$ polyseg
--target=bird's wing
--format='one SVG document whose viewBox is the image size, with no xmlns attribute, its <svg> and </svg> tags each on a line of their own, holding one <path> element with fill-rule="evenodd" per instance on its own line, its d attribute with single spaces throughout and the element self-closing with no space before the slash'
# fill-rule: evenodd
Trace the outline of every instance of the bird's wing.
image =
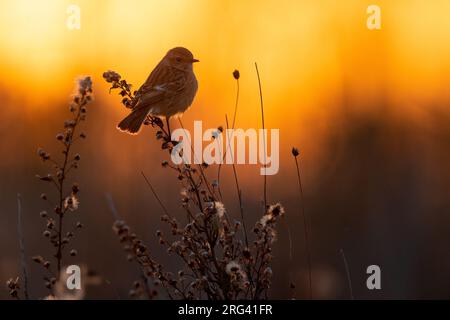
<svg viewBox="0 0 450 320">
<path fill-rule="evenodd" d="M 146 82 L 141 87 L 136 94 L 136 103 L 134 109 L 147 108 L 151 108 L 151 106 L 163 101 L 167 99 L 171 99 L 185 89 L 186 79 L 185 73 L 179 71 L 169 67 L 164 67 L 160 68 L 159 64 L 158 67 L 153 70 Z"/>
</svg>

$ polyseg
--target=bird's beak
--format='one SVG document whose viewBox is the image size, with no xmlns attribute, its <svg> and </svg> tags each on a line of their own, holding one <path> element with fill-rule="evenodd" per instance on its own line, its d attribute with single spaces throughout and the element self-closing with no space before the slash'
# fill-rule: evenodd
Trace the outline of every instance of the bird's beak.
<svg viewBox="0 0 450 320">
<path fill-rule="evenodd" d="M 192 59 L 191 63 L 192 61 L 192 63 L 199 62 L 199 60 L 197 59 Z"/>
</svg>

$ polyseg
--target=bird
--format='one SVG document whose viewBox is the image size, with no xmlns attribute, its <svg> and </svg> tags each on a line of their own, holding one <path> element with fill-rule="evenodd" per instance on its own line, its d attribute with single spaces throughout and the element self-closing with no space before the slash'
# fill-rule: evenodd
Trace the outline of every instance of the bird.
<svg viewBox="0 0 450 320">
<path fill-rule="evenodd" d="M 150 74 L 145 82 L 137 91 L 131 102 L 132 112 L 120 122 L 117 127 L 121 131 L 134 135 L 139 133 L 141 127 L 148 115 L 155 116 L 166 120 L 169 134 L 170 135 L 169 119 L 183 114 L 191 105 L 194 99 L 198 89 L 198 83 L 193 70 L 193 64 L 199 62 L 188 49 L 181 47 L 170 49 Z"/>
</svg>

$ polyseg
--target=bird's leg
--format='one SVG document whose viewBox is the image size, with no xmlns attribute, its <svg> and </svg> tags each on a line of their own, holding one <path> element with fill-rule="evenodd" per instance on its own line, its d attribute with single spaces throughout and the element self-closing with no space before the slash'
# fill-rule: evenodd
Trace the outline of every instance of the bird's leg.
<svg viewBox="0 0 450 320">
<path fill-rule="evenodd" d="M 169 138 L 171 142 L 171 134 L 169 120 L 170 117 L 166 117 L 166 121 L 168 132 Z"/>
</svg>

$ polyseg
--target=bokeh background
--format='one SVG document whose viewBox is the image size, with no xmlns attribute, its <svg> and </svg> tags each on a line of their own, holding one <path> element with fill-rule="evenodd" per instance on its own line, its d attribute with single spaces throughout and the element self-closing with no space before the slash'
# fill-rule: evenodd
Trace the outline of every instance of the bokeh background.
<svg viewBox="0 0 450 320">
<path fill-rule="evenodd" d="M 154 139 L 154 131 L 147 127 L 138 137 L 117 132 L 115 126 L 127 113 L 118 96 L 108 94 L 108 87 L 101 76 L 108 69 L 120 72 L 131 84 L 140 85 L 167 50 L 180 45 L 189 48 L 200 61 L 195 67 L 200 86 L 194 105 L 183 117 L 183 124 L 190 129 L 194 120 L 202 120 L 206 128 L 225 126 L 225 115 L 233 113 L 236 84 L 231 74 L 235 68 L 241 71 L 241 96 L 236 125 L 242 128 L 261 128 L 258 88 L 253 62 L 258 62 L 262 78 L 267 128 L 280 128 L 280 172 L 268 178 L 269 201 L 282 201 L 286 208 L 286 219 L 279 225 L 279 240 L 275 246 L 273 298 L 290 298 L 289 281 L 295 281 L 297 298 L 307 298 L 307 272 L 294 159 L 289 152 L 294 145 L 300 149 L 306 213 L 310 227 L 313 268 L 314 298 L 350 298 L 341 248 L 346 254 L 355 298 L 450 298 L 450 165 L 450 41 L 450 2 L 445 0 L 422 0 L 372 1 L 358 0 L 196 1 L 40 0 L 1 0 L 0 8 L 0 284 L 19 273 L 16 194 L 22 194 L 26 252 L 28 257 L 38 254 L 50 256 L 49 246 L 42 236 L 44 224 L 38 213 L 45 207 L 38 195 L 50 189 L 33 176 L 47 172 L 35 152 L 42 145 L 55 155 L 55 137 L 68 113 L 68 103 L 78 75 L 92 75 L 96 100 L 90 107 L 85 129 L 89 138 L 78 146 L 83 161 L 74 178 L 81 184 L 79 219 L 86 226 L 73 244 L 80 253 L 73 262 L 87 265 L 110 283 L 90 288 L 86 298 L 125 298 L 139 272 L 135 265 L 128 263 L 111 228 L 113 220 L 104 195 L 111 195 L 120 214 L 149 244 L 156 257 L 176 269 L 178 262 L 167 256 L 153 235 L 159 227 L 161 211 L 141 175 L 141 169 L 147 174 L 168 207 L 179 214 L 179 186 L 174 176 L 159 166 L 166 156 Z M 238 166 L 248 225 L 259 219 L 262 194 L 262 180 L 258 166 Z M 237 218 L 237 206 L 230 167 L 224 166 L 223 183 L 228 211 Z M 46 296 L 40 267 L 29 262 L 31 296 L 35 298 Z M 371 31 L 366 28 L 366 7 L 375 2 L 382 9 L 382 30 Z M 382 290 L 369 291 L 366 287 L 366 267 L 372 264 L 380 265 L 382 273 Z M 81 7 L 81 30 L 68 30 L 66 9 L 71 2 Z M 289 261 L 287 225 L 293 234 L 294 260 Z M 6 290 L 0 290 L 0 298 L 8 298 Z"/>
</svg>

